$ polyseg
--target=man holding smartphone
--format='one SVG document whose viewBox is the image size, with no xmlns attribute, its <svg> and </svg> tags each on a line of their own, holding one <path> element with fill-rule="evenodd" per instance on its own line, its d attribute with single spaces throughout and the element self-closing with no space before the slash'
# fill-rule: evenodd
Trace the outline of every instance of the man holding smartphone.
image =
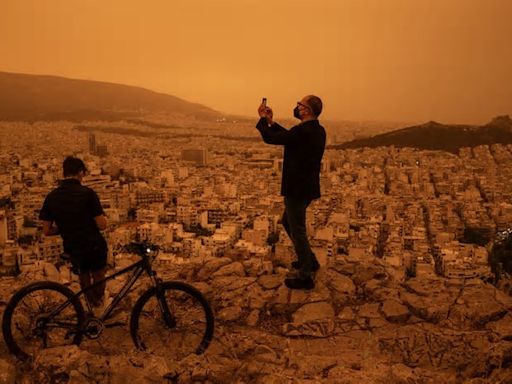
<svg viewBox="0 0 512 384">
<path fill-rule="evenodd" d="M 284 146 L 284 157 L 281 190 L 281 194 L 284 198 L 285 209 L 282 218 L 282 223 L 293 244 L 298 260 L 292 263 L 292 267 L 298 270 L 297 277 L 285 278 L 285 285 L 292 289 L 314 289 L 314 274 L 319 268 L 319 264 L 309 244 L 306 231 L 306 209 L 313 200 L 320 197 L 320 187 L 319 176 L 326 139 L 325 129 L 319 124 L 318 117 L 322 111 L 322 101 L 318 96 L 308 95 L 298 102 L 293 111 L 293 115 L 302 122 L 288 130 L 273 121 L 273 110 L 266 105 L 266 99 L 263 99 L 258 111 L 260 119 L 256 126 L 262 136 L 264 143 Z"/>
</svg>

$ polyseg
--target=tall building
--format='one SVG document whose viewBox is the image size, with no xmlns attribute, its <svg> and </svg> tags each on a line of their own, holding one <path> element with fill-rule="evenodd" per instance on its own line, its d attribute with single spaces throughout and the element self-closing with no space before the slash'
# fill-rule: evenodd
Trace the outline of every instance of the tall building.
<svg viewBox="0 0 512 384">
<path fill-rule="evenodd" d="M 7 214 L 5 210 L 0 210 L 0 246 L 4 245 L 8 239 L 8 225 L 7 220 L 8 222 Z"/>
<path fill-rule="evenodd" d="M 204 148 L 202 149 L 186 149 L 182 150 L 182 156 L 181 156 L 183 161 L 188 161 L 196 163 L 198 165 L 206 165 L 208 162 L 208 150 Z"/>
<path fill-rule="evenodd" d="M 89 141 L 89 153 L 93 155 L 97 154 L 96 153 L 96 141 L 94 133 L 89 133 L 88 139 Z"/>
</svg>

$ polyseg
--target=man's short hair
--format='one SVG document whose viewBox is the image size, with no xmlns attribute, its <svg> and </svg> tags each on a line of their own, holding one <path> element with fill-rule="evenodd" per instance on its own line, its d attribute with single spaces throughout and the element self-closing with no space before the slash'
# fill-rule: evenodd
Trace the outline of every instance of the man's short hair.
<svg viewBox="0 0 512 384">
<path fill-rule="evenodd" d="M 314 95 L 311 95 L 307 96 L 307 103 L 315 117 L 317 117 L 321 114 L 323 106 L 322 102 L 320 98 Z"/>
<path fill-rule="evenodd" d="M 80 171 L 86 172 L 86 167 L 84 163 L 81 159 L 70 156 L 69 156 L 67 157 L 66 157 L 63 163 L 63 171 L 64 177 L 69 177 L 78 175 Z"/>
</svg>

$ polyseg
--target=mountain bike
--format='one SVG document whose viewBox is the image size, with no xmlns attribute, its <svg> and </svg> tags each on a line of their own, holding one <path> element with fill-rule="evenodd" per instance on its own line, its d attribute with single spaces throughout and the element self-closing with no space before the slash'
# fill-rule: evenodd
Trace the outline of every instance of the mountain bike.
<svg viewBox="0 0 512 384">
<path fill-rule="evenodd" d="M 35 282 L 25 286 L 15 293 L 6 305 L 2 321 L 3 336 L 10 352 L 22 361 L 33 360 L 35 355 L 42 349 L 73 344 L 79 345 L 83 338 L 95 339 L 100 336 L 117 306 L 144 273 L 150 278 L 151 286 L 137 300 L 132 309 L 129 324 L 131 337 L 136 348 L 157 354 L 173 360 L 178 360 L 192 353 L 201 354 L 207 349 L 213 337 L 214 329 L 214 317 L 211 307 L 200 291 L 186 283 L 178 281 L 161 281 L 152 267 L 152 262 L 156 259 L 159 249 L 156 245 L 145 243 L 130 243 L 125 249 L 140 256 L 140 260 L 76 293 L 66 286 L 57 282 L 49 281 Z M 129 272 L 131 275 L 110 303 L 99 316 L 95 316 L 85 294 L 89 290 L 102 283 Z M 86 303 L 86 311 L 82 301 Z"/>
</svg>

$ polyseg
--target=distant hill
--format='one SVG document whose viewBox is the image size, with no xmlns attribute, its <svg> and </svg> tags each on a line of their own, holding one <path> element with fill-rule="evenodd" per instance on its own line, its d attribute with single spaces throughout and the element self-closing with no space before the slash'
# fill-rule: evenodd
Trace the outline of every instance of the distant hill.
<svg viewBox="0 0 512 384">
<path fill-rule="evenodd" d="M 20 74 L 0 72 L 0 120 L 21 120 L 25 121 L 46 120 L 70 120 L 74 121 L 91 120 L 117 120 L 127 118 L 136 118 L 153 113 L 160 113 L 181 116 L 193 117 L 199 119 L 214 119 L 222 114 L 202 105 L 189 102 L 174 96 L 155 92 L 139 87 L 104 82 L 72 79 L 54 76 Z"/>
<path fill-rule="evenodd" d="M 482 126 L 460 125 L 446 125 L 435 122 L 429 122 L 425 124 L 405 128 L 367 138 L 359 139 L 333 146 L 333 148 L 344 149 L 366 147 L 392 146 L 399 147 L 410 147 L 429 150 L 441 150 L 458 154 L 458 150 L 463 147 L 474 147 L 480 145 L 499 143 L 504 144 L 512 144 L 512 119 L 507 115 L 495 117 L 491 122 Z"/>
</svg>

